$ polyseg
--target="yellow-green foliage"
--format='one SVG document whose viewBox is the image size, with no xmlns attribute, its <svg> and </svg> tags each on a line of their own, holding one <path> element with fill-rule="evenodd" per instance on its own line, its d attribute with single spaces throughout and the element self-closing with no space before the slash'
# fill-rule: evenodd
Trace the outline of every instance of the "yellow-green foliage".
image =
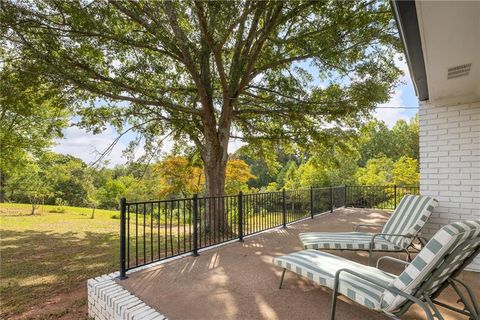
<svg viewBox="0 0 480 320">
<path fill-rule="evenodd" d="M 359 168 L 356 173 L 357 183 L 360 185 L 407 185 L 415 185 L 419 183 L 418 163 L 417 160 L 404 156 L 399 159 L 395 162 L 389 158 L 383 156 L 368 160 L 365 168 Z"/>
<path fill-rule="evenodd" d="M 394 163 L 392 172 L 394 177 L 394 183 L 397 185 L 414 185 L 419 183 L 420 175 L 418 171 L 418 160 L 414 159 L 404 156 L 403 156 Z"/>
<path fill-rule="evenodd" d="M 357 181 L 359 185 L 384 185 L 393 183 L 392 169 L 393 165 L 393 161 L 385 156 L 380 157 L 368 160 L 365 168 L 359 168 L 356 173 Z"/>
</svg>

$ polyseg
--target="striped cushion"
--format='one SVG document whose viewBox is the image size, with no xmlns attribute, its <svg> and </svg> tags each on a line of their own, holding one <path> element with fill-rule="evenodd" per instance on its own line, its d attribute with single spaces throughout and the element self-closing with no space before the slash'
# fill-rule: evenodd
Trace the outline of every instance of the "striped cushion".
<svg viewBox="0 0 480 320">
<path fill-rule="evenodd" d="M 473 251 L 479 249 L 480 241 L 480 220 L 473 220 L 454 223 L 443 227 L 432 238 L 404 271 L 395 279 L 389 285 L 409 294 L 413 294 L 420 289 L 428 293 L 432 293 L 439 288 L 444 281 L 454 272 Z M 398 309 L 406 300 L 402 297 L 395 295 L 387 291 L 383 297 L 382 306 L 387 312 L 392 312 Z M 462 250 L 456 255 L 449 255 L 460 245 L 464 242 L 473 239 L 478 240 Z"/>
<path fill-rule="evenodd" d="M 372 239 L 373 234 L 358 232 L 337 232 L 333 233 L 325 232 L 310 232 L 308 233 L 300 233 L 299 235 L 300 239 L 303 244 L 305 249 L 335 249 L 358 250 L 368 250 Z M 373 250 L 380 251 L 400 251 L 401 248 L 386 240 L 380 236 L 375 238 L 375 246 Z"/>
<path fill-rule="evenodd" d="M 346 268 L 353 270 L 375 279 L 385 284 L 390 283 L 396 276 L 372 267 L 366 266 L 335 255 L 315 250 L 305 250 L 278 257 L 273 259 L 274 264 L 310 279 L 320 285 L 333 289 L 334 285 L 335 274 L 339 269 Z M 381 299 L 385 289 L 360 279 L 353 275 L 346 273 L 342 273 L 340 277 L 339 292 L 360 304 L 372 309 L 379 309 L 381 306 Z"/>
<path fill-rule="evenodd" d="M 382 233 L 397 234 L 412 236 L 416 236 L 430 216 L 434 208 L 438 206 L 438 201 L 435 199 L 427 196 L 411 195 L 405 195 L 383 228 Z M 412 238 L 407 238 L 396 236 L 384 236 L 385 239 L 402 248 L 405 248 L 409 246 L 413 240 Z"/>
</svg>

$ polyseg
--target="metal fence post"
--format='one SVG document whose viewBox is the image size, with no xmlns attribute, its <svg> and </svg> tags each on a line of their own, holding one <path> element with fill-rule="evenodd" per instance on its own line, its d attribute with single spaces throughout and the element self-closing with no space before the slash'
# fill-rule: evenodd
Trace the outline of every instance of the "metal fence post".
<svg viewBox="0 0 480 320">
<path fill-rule="evenodd" d="M 283 187 L 282 192 L 282 201 L 283 199 L 282 208 L 282 217 L 283 227 L 286 228 L 286 197 L 285 190 Z"/>
<path fill-rule="evenodd" d="M 397 203 L 397 187 L 398 186 L 394 185 L 394 209 L 396 209 Z"/>
<path fill-rule="evenodd" d="M 121 198 L 120 205 L 120 279 L 122 280 L 127 278 L 126 273 L 126 267 L 127 269 L 126 262 L 126 200 L 125 198 Z"/>
<path fill-rule="evenodd" d="M 313 187 L 311 185 L 310 190 L 310 209 L 311 217 L 313 220 L 314 216 L 314 203 L 313 199 L 314 195 L 313 191 Z"/>
<path fill-rule="evenodd" d="M 243 194 L 241 190 L 238 195 L 238 229 L 239 241 L 243 241 Z"/>
<path fill-rule="evenodd" d="M 344 188 L 344 207 L 347 207 L 348 206 L 347 203 L 348 205 L 347 200 L 347 185 L 345 185 Z"/>
<path fill-rule="evenodd" d="M 198 256 L 198 195 L 194 193 L 193 198 L 193 251 L 193 256 Z"/>
<path fill-rule="evenodd" d="M 330 186 L 330 212 L 333 213 L 334 205 L 333 190 L 333 186 Z"/>
</svg>

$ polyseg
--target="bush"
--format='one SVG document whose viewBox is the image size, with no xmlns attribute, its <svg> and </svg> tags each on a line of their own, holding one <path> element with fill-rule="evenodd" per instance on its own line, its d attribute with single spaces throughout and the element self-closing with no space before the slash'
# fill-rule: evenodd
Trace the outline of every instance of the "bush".
<svg viewBox="0 0 480 320">
<path fill-rule="evenodd" d="M 65 211 L 64 205 L 65 206 L 68 204 L 64 200 L 60 198 L 56 198 L 55 200 L 55 204 L 57 206 L 48 211 L 51 213 L 65 213 L 66 209 Z"/>
</svg>

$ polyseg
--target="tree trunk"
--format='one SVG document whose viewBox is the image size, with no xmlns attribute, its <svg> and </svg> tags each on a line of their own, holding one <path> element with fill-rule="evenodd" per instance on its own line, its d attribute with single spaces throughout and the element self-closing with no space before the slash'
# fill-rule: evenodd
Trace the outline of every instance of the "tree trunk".
<svg viewBox="0 0 480 320">
<path fill-rule="evenodd" d="M 6 175 L 5 175 L 4 171 L 0 169 L 0 203 L 4 203 L 6 199 L 5 184 Z"/>
<path fill-rule="evenodd" d="M 228 229 L 225 211 L 225 198 L 226 166 L 228 158 L 228 154 L 227 150 L 228 146 L 228 138 L 224 139 L 218 139 L 218 135 L 214 135 L 214 138 L 207 142 L 203 153 L 202 154 L 202 159 L 204 163 L 205 170 L 206 190 L 208 200 L 205 201 L 205 213 L 206 232 L 214 234 L 212 239 L 219 237 L 228 230 Z"/>
</svg>

